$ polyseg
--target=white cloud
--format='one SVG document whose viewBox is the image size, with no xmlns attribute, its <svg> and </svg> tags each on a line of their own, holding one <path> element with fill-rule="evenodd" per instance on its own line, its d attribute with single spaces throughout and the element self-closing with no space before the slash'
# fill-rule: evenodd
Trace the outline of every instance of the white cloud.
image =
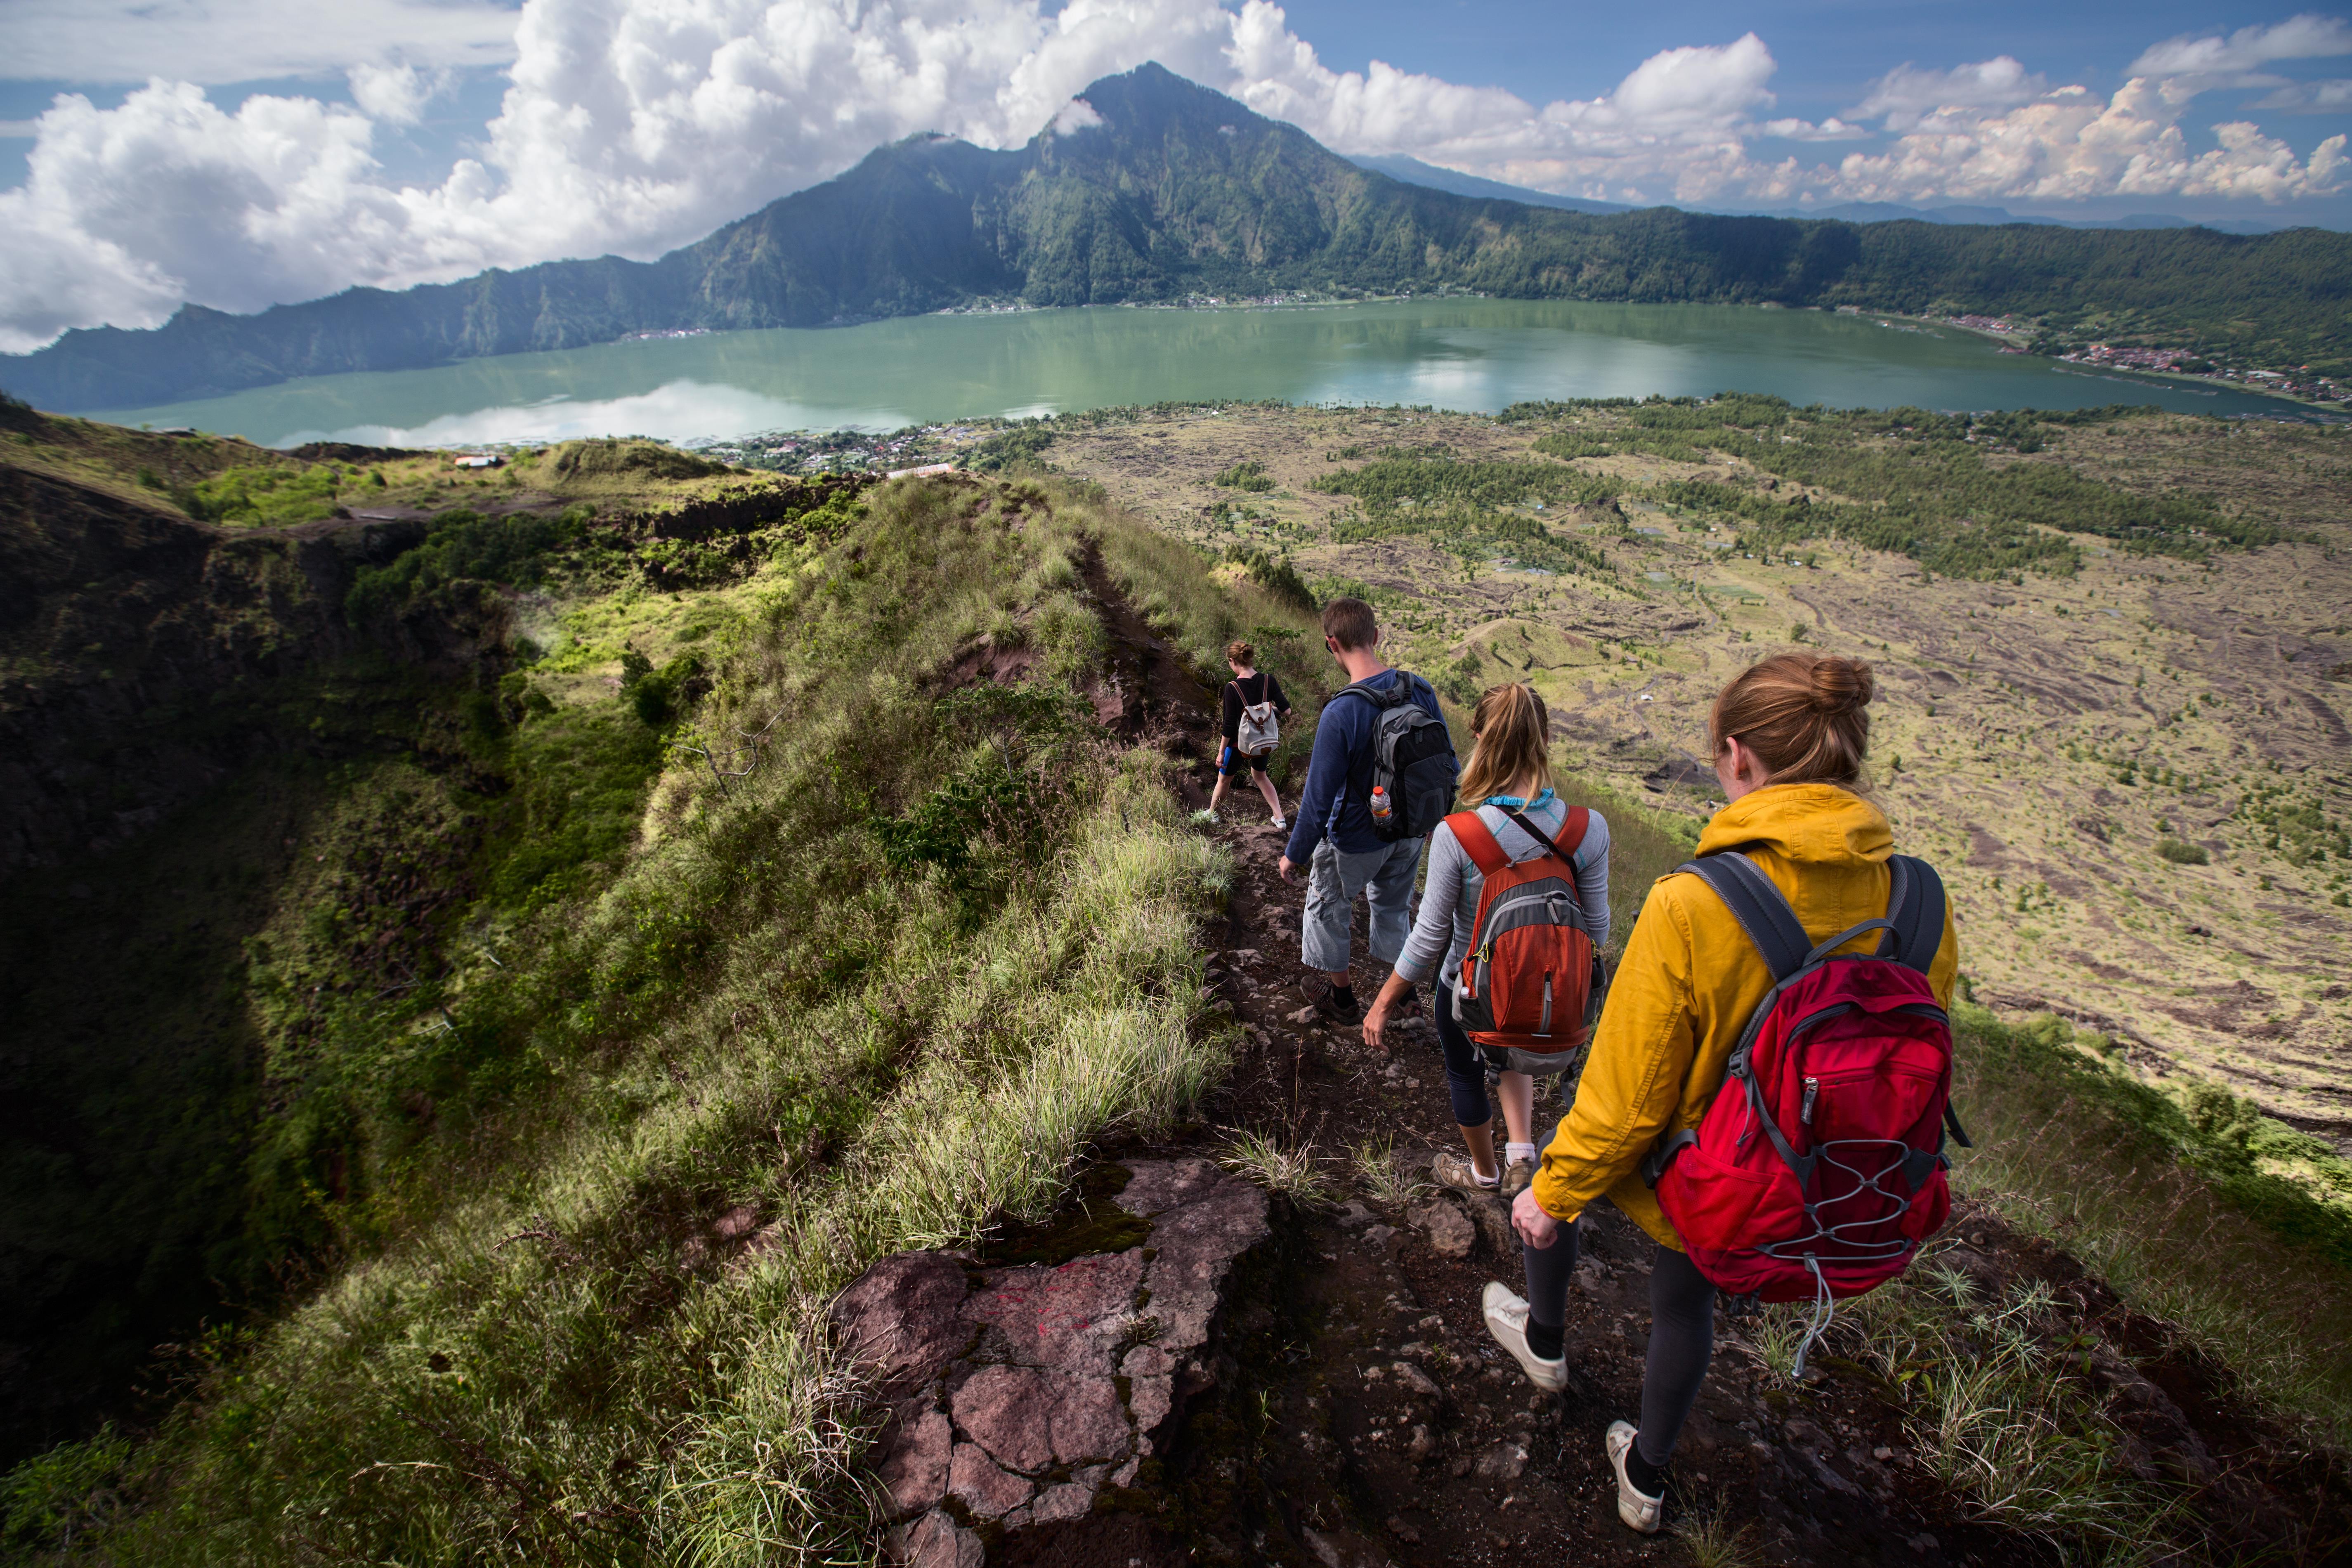
<svg viewBox="0 0 2352 1568">
<path fill-rule="evenodd" d="M 1868 128 L 1849 123 L 1833 115 L 1817 124 L 1796 119 L 1781 119 L 1764 122 L 1756 129 L 1763 135 L 1783 139 L 1811 142 L 1825 142 L 1864 139 L 1873 134 Z"/>
<path fill-rule="evenodd" d="M 2247 26 L 2227 36 L 2180 36 L 2148 47 L 2130 67 L 2127 74 L 2137 77 L 2216 79 L 2210 85 L 2225 85 L 2223 79 L 2241 77 L 2281 60 L 2330 58 L 2352 54 L 2352 25 L 2338 17 L 2305 14 L 2274 25 Z"/>
<path fill-rule="evenodd" d="M 2137 77 L 2111 97 L 2050 82 L 2008 56 L 1940 71 L 1901 67 L 1842 119 L 1769 119 L 1776 61 L 1760 37 L 1664 50 L 1639 63 L 1608 95 L 1542 104 L 1374 61 L 1363 72 L 1329 69 L 1269 0 L 1068 0 L 1048 16 L 1043 0 L 530 0 L 518 14 L 476 1 L 209 0 L 276 26 L 236 29 L 247 54 L 226 64 L 194 0 L 96 0 L 110 15 L 153 16 L 105 29 L 136 59 L 185 43 L 188 63 L 107 110 L 67 94 L 39 119 L 25 185 L 0 193 L 0 347 L 26 349 L 75 324 L 152 325 L 184 300 L 242 311 L 362 283 L 394 287 L 572 255 L 653 256 L 846 167 L 878 144 L 927 130 L 1009 147 L 1047 126 L 1073 134 L 1099 115 L 1072 97 L 1095 79 L 1154 59 L 1349 153 L 1404 153 L 1436 164 L 1545 189 L 1617 201 L 2063 200 L 2168 194 L 2280 201 L 2334 190 L 2344 173 L 2341 137 L 2303 158 L 2251 124 L 2230 123 L 2194 151 L 2178 123 L 2184 106 L 2219 75 L 2335 49 L 2352 31 L 2326 17 L 2160 45 L 2142 57 L 2181 70 Z M 394 185 L 373 154 L 377 128 L 412 122 L 457 67 L 496 46 L 513 58 L 501 111 L 437 185 Z M 224 110 L 193 83 L 334 59 L 358 108 L 259 95 Z M 9 19 L 45 69 L 102 76 L 69 58 L 65 0 L 19 0 Z M 1816 143 L 1891 137 L 1830 163 L 1751 157 L 1758 137 Z"/>
<path fill-rule="evenodd" d="M 2002 56 L 1944 71 L 1920 70 L 1906 62 L 1874 83 L 1871 94 L 1848 112 L 1858 119 L 1881 119 L 1889 131 L 1909 130 L 1937 110 L 2014 107 L 2044 96 L 2050 91 L 2046 77 L 2029 73 L 2016 58 Z"/>
<path fill-rule="evenodd" d="M 348 79 L 352 98 L 364 114 L 379 121 L 400 125 L 414 124 L 421 118 L 425 104 L 454 85 L 454 73 L 446 69 L 429 74 L 413 66 L 362 64 L 349 70 Z"/>
<path fill-rule="evenodd" d="M 1084 130 L 1102 126 L 1105 122 L 1100 113 L 1083 99 L 1073 99 L 1057 112 L 1050 122 L 1050 129 L 1055 135 L 1066 136 Z"/>
<path fill-rule="evenodd" d="M 2251 108 L 2293 112 L 2333 113 L 2352 110 L 2352 81 L 2339 79 L 2296 83 L 2283 87 L 2252 103 Z"/>
<path fill-rule="evenodd" d="M 341 77 L 355 61 L 403 61 L 427 68 L 500 65 L 513 58 L 518 11 L 501 0 L 6 0 L 7 51 L 0 71 L 8 79 L 103 84 L 140 83 L 156 76 L 212 85 L 286 79 Z"/>
</svg>

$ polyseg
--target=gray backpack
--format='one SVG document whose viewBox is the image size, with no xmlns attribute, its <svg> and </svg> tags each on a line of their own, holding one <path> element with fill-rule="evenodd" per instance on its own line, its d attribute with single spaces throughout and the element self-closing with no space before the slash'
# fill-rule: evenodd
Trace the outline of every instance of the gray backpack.
<svg viewBox="0 0 2352 1568">
<path fill-rule="evenodd" d="M 1236 749 L 1244 756 L 1257 756 L 1270 752 L 1280 741 L 1279 721 L 1269 693 L 1268 700 L 1254 704 L 1244 702 L 1237 730 Z M 1239 684 L 1237 680 L 1233 683 L 1238 691 Z"/>
<path fill-rule="evenodd" d="M 1409 698 L 1417 690 L 1428 690 L 1428 683 L 1402 670 L 1385 689 L 1360 682 L 1345 687 L 1339 696 L 1357 695 L 1370 702 L 1377 711 L 1373 742 L 1372 789 L 1368 805 L 1375 836 L 1387 843 L 1426 837 L 1453 809 L 1459 766 L 1445 724 Z"/>
</svg>

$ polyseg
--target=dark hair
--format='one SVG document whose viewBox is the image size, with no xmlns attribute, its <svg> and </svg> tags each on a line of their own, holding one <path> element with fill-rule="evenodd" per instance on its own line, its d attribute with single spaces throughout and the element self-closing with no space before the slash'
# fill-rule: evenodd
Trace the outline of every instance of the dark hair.
<svg viewBox="0 0 2352 1568">
<path fill-rule="evenodd" d="M 1717 695 L 1710 720 L 1710 741 L 1718 755 L 1727 741 L 1736 737 L 1759 758 L 1771 784 L 1826 783 L 1851 788 L 1860 783 L 1870 728 L 1866 708 L 1874 694 L 1874 677 L 1868 663 L 1836 656 L 1790 651 L 1768 658 L 1736 675 Z"/>
<path fill-rule="evenodd" d="M 1254 667 L 1255 651 L 1252 644 L 1244 640 L 1235 640 L 1228 645 L 1225 650 L 1225 656 L 1229 663 Z"/>
<path fill-rule="evenodd" d="M 1376 639 L 1377 626 L 1373 609 L 1361 599 L 1341 596 L 1323 607 L 1320 619 L 1323 631 L 1344 650 L 1353 651 L 1371 647 Z"/>
</svg>

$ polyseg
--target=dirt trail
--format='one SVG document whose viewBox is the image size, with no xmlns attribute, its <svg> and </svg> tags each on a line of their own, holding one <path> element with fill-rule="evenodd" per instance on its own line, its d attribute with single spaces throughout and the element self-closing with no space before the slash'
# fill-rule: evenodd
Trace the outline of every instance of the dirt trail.
<svg viewBox="0 0 2352 1568">
<path fill-rule="evenodd" d="M 1401 1210 L 1350 1197 L 1340 1206 L 1271 1205 L 1271 1235 L 1234 1266 L 1199 1383 L 1157 1456 L 1080 1516 L 1012 1527 L 967 1515 L 960 1546 L 916 1562 L 1059 1565 L 1275 1563 L 1352 1568 L 1560 1560 L 1604 1564 L 1688 1562 L 1693 1549 L 1674 1534 L 1643 1539 L 1619 1524 L 1601 1436 L 1611 1420 L 1638 1409 L 1652 1244 L 1605 1204 L 1590 1215 L 1567 1321 L 1570 1390 L 1557 1397 L 1535 1391 L 1484 1332 L 1478 1294 L 1489 1278 L 1519 1284 L 1518 1255 L 1502 1205 L 1425 1191 Z M 1755 1321 L 1726 1309 L 1713 1369 L 1678 1452 L 1669 1523 L 1711 1518 L 1751 1563 L 2055 1563 L 2064 1559 L 2049 1541 L 1969 1520 L 1914 1455 L 1900 1411 L 1869 1371 L 1830 1354 L 1801 1386 L 1772 1374 L 1745 1336 Z M 1275 874 L 1282 845 L 1251 791 L 1214 833 L 1233 848 L 1238 873 L 1208 978 L 1247 1037 L 1234 1072 L 1188 1133 L 1161 1146 L 1111 1141 L 1097 1165 L 1218 1154 L 1236 1128 L 1312 1149 L 1336 1174 L 1365 1143 L 1391 1142 L 1404 1169 L 1456 1142 L 1433 1029 L 1423 1020 L 1394 1028 L 1388 1057 L 1301 1014 L 1296 941 L 1303 891 Z M 2100 1352 L 2137 1469 L 2192 1480 L 2185 1500 L 2218 1554 L 2320 1563 L 2352 1536 L 2343 1478 L 2233 1399 L 2226 1373 L 2198 1362 L 2063 1254 L 2011 1231 L 1982 1205 L 1961 1204 L 1946 1261 L 1994 1289 L 2028 1279 L 2049 1282 L 2065 1319 L 2134 1359 Z M 1187 673 L 1090 562 L 1086 574 L 1114 634 L 1110 674 L 1097 700 L 1108 727 L 1184 761 L 1181 794 L 1197 806 L 1213 782 L 1212 693 Z M 1108 1187 L 1092 1179 L 1055 1220 L 999 1244 L 1012 1257 L 1097 1267 Z M 1355 984 L 1368 997 L 1381 976 L 1359 958 Z M 1547 1126 L 1561 1107 L 1548 1096 L 1537 1108 Z"/>
</svg>

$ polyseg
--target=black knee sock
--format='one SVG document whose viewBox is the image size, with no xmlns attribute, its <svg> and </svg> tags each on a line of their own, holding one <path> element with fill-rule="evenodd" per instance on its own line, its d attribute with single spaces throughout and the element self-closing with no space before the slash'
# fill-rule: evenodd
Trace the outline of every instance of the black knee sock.
<svg viewBox="0 0 2352 1568">
<path fill-rule="evenodd" d="M 1564 1325 L 1543 1325 L 1530 1318 L 1526 1326 L 1526 1338 L 1530 1352 L 1540 1359 L 1549 1361 L 1561 1359 L 1564 1352 Z"/>
</svg>

